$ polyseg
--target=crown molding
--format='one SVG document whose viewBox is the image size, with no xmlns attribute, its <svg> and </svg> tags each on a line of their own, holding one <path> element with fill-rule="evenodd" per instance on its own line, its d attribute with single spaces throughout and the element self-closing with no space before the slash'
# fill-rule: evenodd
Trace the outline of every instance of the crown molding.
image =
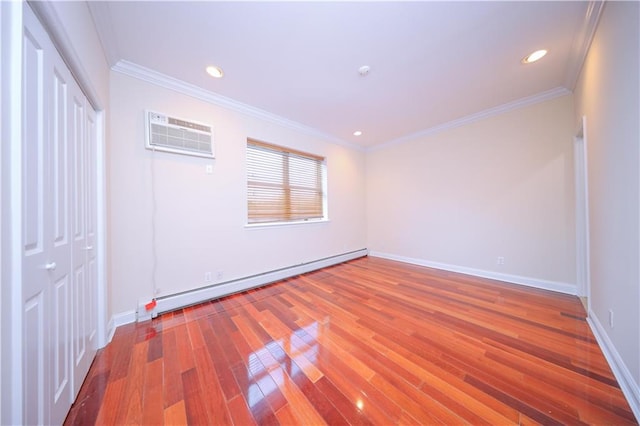
<svg viewBox="0 0 640 426">
<path fill-rule="evenodd" d="M 320 138 L 329 142 L 359 151 L 364 152 L 365 147 L 348 142 L 313 128 L 238 101 L 201 88 L 197 86 L 144 67 L 128 61 L 120 60 L 112 67 L 113 71 L 136 78 L 161 87 L 178 92 L 215 105 L 256 118 L 312 136 Z"/>
<path fill-rule="evenodd" d="M 567 95 L 572 92 L 563 87 L 558 87 L 538 94 L 523 98 L 454 120 L 389 141 L 373 146 L 365 147 L 348 142 L 310 127 L 266 111 L 204 89 L 194 85 L 125 60 L 120 60 L 112 67 L 113 71 L 171 90 L 193 97 L 218 106 L 304 133 L 310 136 L 317 137 L 348 148 L 363 152 L 373 151 L 410 141 L 417 138 L 428 136 L 513 110 Z"/>
<path fill-rule="evenodd" d="M 564 86 L 573 91 L 575 87 L 594 36 L 601 14 L 605 4 L 605 0 L 588 1 L 587 10 L 574 39 L 571 49 L 566 73 Z"/>
<path fill-rule="evenodd" d="M 367 151 L 373 151 L 408 142 L 415 139 L 433 135 L 448 130 L 459 127 L 484 119 L 528 106 L 570 94 L 572 92 L 563 87 L 558 87 L 538 94 L 523 98 L 457 119 L 429 128 L 368 148 Z"/>
</svg>

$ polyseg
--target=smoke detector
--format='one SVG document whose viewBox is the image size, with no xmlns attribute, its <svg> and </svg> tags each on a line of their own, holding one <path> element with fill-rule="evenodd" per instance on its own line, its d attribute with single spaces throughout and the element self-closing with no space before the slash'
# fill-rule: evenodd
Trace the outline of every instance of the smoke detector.
<svg viewBox="0 0 640 426">
<path fill-rule="evenodd" d="M 366 65 L 362 65 L 358 70 L 358 73 L 363 77 L 369 74 L 370 70 L 370 67 Z"/>
</svg>

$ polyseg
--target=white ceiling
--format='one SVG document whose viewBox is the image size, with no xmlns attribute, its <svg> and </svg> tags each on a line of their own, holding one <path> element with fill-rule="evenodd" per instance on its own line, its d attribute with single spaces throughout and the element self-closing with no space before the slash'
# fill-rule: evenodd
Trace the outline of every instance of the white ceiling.
<svg viewBox="0 0 640 426">
<path fill-rule="evenodd" d="M 138 65 L 309 127 L 343 141 L 367 147 L 391 141 L 521 99 L 563 87 L 572 91 L 584 53 L 589 32 L 586 28 L 591 4 L 586 2 L 173 2 L 121 2 L 89 2 L 110 65 Z M 539 48 L 549 49 L 549 54 L 538 63 L 521 65 L 521 58 Z M 205 67 L 211 63 L 224 68 L 225 78 L 214 79 L 205 74 Z M 357 71 L 363 64 L 371 67 L 370 74 L 363 78 Z M 351 135 L 356 129 L 364 132 L 359 138 Z"/>
</svg>

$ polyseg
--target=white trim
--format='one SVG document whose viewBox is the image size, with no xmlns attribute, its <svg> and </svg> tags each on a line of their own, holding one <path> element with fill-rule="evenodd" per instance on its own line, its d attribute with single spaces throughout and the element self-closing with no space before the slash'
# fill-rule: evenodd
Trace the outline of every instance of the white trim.
<svg viewBox="0 0 640 426">
<path fill-rule="evenodd" d="M 426 260 L 373 251 L 368 254 L 373 257 L 377 257 L 443 270 L 485 278 L 536 288 L 554 291 L 567 294 L 576 295 L 577 291 L 576 285 L 572 284 L 545 280 L 529 277 L 507 274 L 455 265 L 445 264 Z"/>
<path fill-rule="evenodd" d="M 588 171 L 587 136 L 587 120 L 586 116 L 582 116 L 577 127 L 574 138 L 574 164 L 576 199 L 576 272 L 578 295 L 587 297 L 587 310 L 591 309 L 590 260 L 589 208 Z"/>
<path fill-rule="evenodd" d="M 491 108 L 423 130 L 386 142 L 368 148 L 367 151 L 373 151 L 408 142 L 417 138 L 429 136 L 448 130 L 459 127 L 487 118 L 505 113 L 514 110 L 567 95 L 572 92 L 563 87 L 558 87 L 553 89 Z"/>
<path fill-rule="evenodd" d="M 264 223 L 249 223 L 244 225 L 245 229 L 260 229 L 277 228 L 282 227 L 303 225 L 316 224 L 328 223 L 331 221 L 325 217 L 320 219 L 299 220 L 293 221 L 272 222 Z"/>
<path fill-rule="evenodd" d="M 269 112 L 232 99 L 201 88 L 197 86 L 125 60 L 120 60 L 112 67 L 113 71 L 171 90 L 178 92 L 223 108 L 237 112 L 301 132 L 305 134 L 323 139 L 327 141 L 359 151 L 364 152 L 364 147 L 351 143 L 315 129 Z"/>
<path fill-rule="evenodd" d="M 102 111 L 96 111 L 97 136 L 96 151 L 96 189 L 97 193 L 96 202 L 96 208 L 97 216 L 96 220 L 97 276 L 97 342 L 98 348 L 104 347 L 109 341 L 107 329 L 107 302 L 108 298 L 107 285 L 107 263 L 106 259 L 107 247 L 107 222 L 106 187 L 107 183 L 106 158 L 106 114 L 104 110 Z"/>
<path fill-rule="evenodd" d="M 22 85 L 23 45 L 23 3 L 13 1 L 0 3 L 2 10 L 2 32 L 0 37 L 2 60 L 1 80 L 2 88 L 2 129 L 1 138 L 3 183 L 2 198 L 3 255 L 1 296 L 3 329 L 0 347 L 2 353 L 1 374 L 3 379 L 0 390 L 2 402 L 1 424 L 23 424 L 23 346 L 22 323 L 23 319 L 22 286 L 22 200 Z"/>
<path fill-rule="evenodd" d="M 136 312 L 137 311 L 133 310 L 128 311 L 113 315 L 108 323 L 108 327 L 107 342 L 110 342 L 112 339 L 117 327 L 135 322 L 136 320 Z"/>
<path fill-rule="evenodd" d="M 5 204 L 3 194 L 9 190 L 4 188 L 2 173 L 0 171 L 0 282 L 10 282 L 10 280 L 5 280 L 3 273 L 4 266 L 10 259 L 6 249 L 3 249 L 5 239 L 3 235 L 6 231 L 3 229 L 9 230 L 10 226 L 4 225 L 4 218 L 5 214 L 3 214 Z M 3 7 L 0 2 L 0 140 L 4 140 L 2 129 L 3 116 L 2 112 L 4 108 L 4 99 L 2 95 L 3 91 L 3 80 L 6 74 L 3 57 L 3 53 L 7 46 L 3 46 L 2 39 L 4 39 L 3 28 L 6 24 L 3 24 L 2 18 L 3 14 Z M 0 323 L 11 324 L 11 322 L 3 319 L 3 311 L 2 300 L 5 289 L 0 289 Z M 3 395 L 6 391 L 5 387 L 0 388 L 0 423 L 3 423 Z M 4 344 L 2 327 L 0 327 L 0 366 L 4 365 L 2 362 Z M 0 170 L 6 167 L 3 161 L 3 151 L 0 146 Z M 1 371 L 3 367 L 0 367 L 0 375 L 6 374 Z"/>
<path fill-rule="evenodd" d="M 107 328 L 107 342 L 111 342 L 112 339 L 116 329 L 115 322 L 115 317 L 113 317 L 108 321 Z"/>
<path fill-rule="evenodd" d="M 157 304 L 153 312 L 153 316 L 162 313 L 216 298 L 240 292 L 305 273 L 320 269 L 365 256 L 369 253 L 367 249 L 361 249 L 346 253 L 300 264 L 260 274 L 242 278 L 215 285 L 157 299 Z"/>
<path fill-rule="evenodd" d="M 575 87 L 594 36 L 604 5 L 604 0 L 597 0 L 595 1 L 589 1 L 587 11 L 576 35 L 570 52 L 564 86 L 573 91 Z"/>
<path fill-rule="evenodd" d="M 640 385 L 634 380 L 633 376 L 625 364 L 622 358 L 609 338 L 603 326 L 593 311 L 589 310 L 587 321 L 612 371 L 638 422 L 640 422 Z"/>
</svg>

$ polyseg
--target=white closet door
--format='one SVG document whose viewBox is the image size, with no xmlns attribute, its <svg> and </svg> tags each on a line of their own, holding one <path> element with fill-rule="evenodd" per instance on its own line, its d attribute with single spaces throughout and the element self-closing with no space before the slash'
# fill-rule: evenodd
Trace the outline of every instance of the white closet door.
<svg viewBox="0 0 640 426">
<path fill-rule="evenodd" d="M 70 354 L 69 337 L 70 328 L 71 252 L 68 151 L 67 146 L 67 110 L 69 84 L 74 81 L 46 33 L 29 8 L 24 6 L 23 119 L 23 321 L 23 351 L 25 374 L 24 390 L 25 404 L 23 416 L 26 424 L 55 424 L 63 421 L 71 402 Z"/>
<path fill-rule="evenodd" d="M 76 88 L 71 96 L 71 109 L 72 113 L 71 124 L 72 131 L 71 146 L 73 185 L 72 195 L 73 223 L 72 229 L 73 239 L 73 273 L 72 324 L 73 372 L 74 376 L 73 395 L 76 396 L 88 371 L 96 351 L 96 287 L 97 275 L 95 251 L 95 216 L 96 212 L 95 201 L 95 147 L 96 137 L 95 114 L 85 99 L 80 89 Z"/>
<path fill-rule="evenodd" d="M 96 198 L 96 115 L 42 26 L 28 5 L 24 2 L 23 75 L 23 282 L 23 356 L 25 369 L 23 418 L 25 424 L 61 424 L 81 386 L 96 352 L 97 272 L 95 248 Z"/>
<path fill-rule="evenodd" d="M 89 362 L 86 366 L 87 372 L 98 348 L 98 314 L 98 296 L 97 292 L 98 286 L 97 230 L 97 220 L 98 216 L 97 203 L 98 199 L 97 188 L 97 172 L 98 130 L 96 112 L 87 102 L 86 129 L 86 227 L 86 260 L 88 273 L 87 277 L 88 289 L 85 307 L 87 320 L 87 335 L 89 351 Z"/>
</svg>

